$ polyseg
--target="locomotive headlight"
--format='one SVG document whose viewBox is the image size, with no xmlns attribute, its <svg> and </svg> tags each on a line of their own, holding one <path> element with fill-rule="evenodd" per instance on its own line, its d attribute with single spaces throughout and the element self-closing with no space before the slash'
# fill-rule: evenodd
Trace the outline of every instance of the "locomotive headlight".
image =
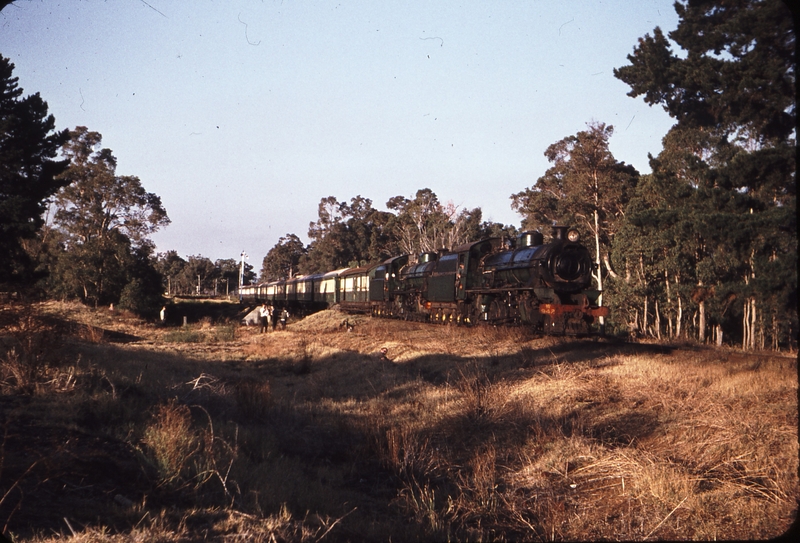
<svg viewBox="0 0 800 543">
<path fill-rule="evenodd" d="M 568 231 L 567 237 L 570 242 L 578 242 L 580 238 L 580 235 L 578 231 L 574 229 L 572 229 Z"/>
</svg>

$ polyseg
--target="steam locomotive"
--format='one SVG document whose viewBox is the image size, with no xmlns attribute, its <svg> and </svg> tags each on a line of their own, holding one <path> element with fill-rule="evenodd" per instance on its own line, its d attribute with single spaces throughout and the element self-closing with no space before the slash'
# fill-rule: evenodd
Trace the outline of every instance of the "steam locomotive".
<svg viewBox="0 0 800 543">
<path fill-rule="evenodd" d="M 308 313 L 337 305 L 345 311 L 412 320 L 465 324 L 526 325 L 543 334 L 562 335 L 580 335 L 592 333 L 595 320 L 608 315 L 608 308 L 598 305 L 600 291 L 591 287 L 593 264 L 588 249 L 579 242 L 578 232 L 565 226 L 554 226 L 551 238 L 547 244 L 539 231 L 523 232 L 509 248 L 502 238 L 490 238 L 466 244 L 449 251 L 398 256 L 370 266 L 344 269 L 242 287 L 240 293 L 242 300 L 255 303 L 266 302 L 276 307 L 285 307 L 294 313 Z"/>
</svg>

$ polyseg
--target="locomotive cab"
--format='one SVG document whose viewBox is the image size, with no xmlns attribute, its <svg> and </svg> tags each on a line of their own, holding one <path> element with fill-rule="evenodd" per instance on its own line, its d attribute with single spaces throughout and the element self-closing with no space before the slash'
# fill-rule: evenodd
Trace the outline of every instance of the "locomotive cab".
<svg viewBox="0 0 800 543">
<path fill-rule="evenodd" d="M 371 268 L 368 273 L 369 279 L 369 299 L 373 315 L 381 316 L 385 315 L 392 316 L 395 312 L 395 296 L 401 288 L 401 270 L 408 264 L 409 254 L 391 258 Z"/>
</svg>

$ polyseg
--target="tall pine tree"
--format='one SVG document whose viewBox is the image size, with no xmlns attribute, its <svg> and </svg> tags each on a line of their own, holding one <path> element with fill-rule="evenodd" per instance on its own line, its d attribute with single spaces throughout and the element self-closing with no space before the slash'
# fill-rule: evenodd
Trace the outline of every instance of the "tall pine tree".
<svg viewBox="0 0 800 543">
<path fill-rule="evenodd" d="M 0 284 L 19 286 L 34 281 L 33 262 L 24 248 L 24 241 L 32 239 L 43 224 L 42 216 L 48 199 L 69 181 L 57 177 L 68 166 L 68 160 L 55 160 L 58 150 L 69 138 L 68 131 L 55 132 L 55 119 L 48 112 L 47 104 L 37 93 L 23 98 L 23 90 L 18 87 L 18 78 L 13 77 L 14 64 L 0 54 Z"/>
<path fill-rule="evenodd" d="M 678 262 L 664 254 L 656 265 L 662 267 L 674 287 L 669 293 L 690 310 L 676 315 L 678 329 L 684 317 L 698 339 L 705 342 L 709 317 L 718 343 L 724 333 L 735 337 L 745 348 L 785 345 L 797 329 L 797 262 L 795 161 L 796 147 L 795 34 L 791 15 L 782 0 L 690 0 L 674 4 L 680 18 L 678 28 L 665 37 L 659 28 L 642 39 L 628 58 L 631 64 L 615 70 L 615 76 L 631 86 L 630 97 L 643 96 L 647 104 L 660 105 L 678 121 L 664 140 L 664 150 L 651 162 L 654 184 L 665 194 L 681 195 L 670 200 L 648 203 L 644 196 L 635 201 L 636 212 L 628 214 L 630 228 L 641 227 L 640 234 L 654 236 L 650 244 L 658 244 L 664 232 L 673 232 L 684 273 L 674 274 Z M 620 250 L 629 268 L 643 255 Z M 672 42 L 684 50 L 680 55 L 672 53 Z M 663 301 L 668 293 L 664 289 L 660 295 Z M 645 223 L 655 227 L 647 231 Z"/>
</svg>

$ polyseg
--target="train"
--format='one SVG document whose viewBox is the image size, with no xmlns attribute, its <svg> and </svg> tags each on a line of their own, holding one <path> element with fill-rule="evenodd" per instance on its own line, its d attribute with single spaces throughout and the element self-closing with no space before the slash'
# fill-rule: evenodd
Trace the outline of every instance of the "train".
<svg viewBox="0 0 800 543">
<path fill-rule="evenodd" d="M 546 244 L 540 231 L 524 231 L 512 241 L 497 237 L 471 242 L 450 250 L 401 255 L 367 266 L 337 269 L 326 273 L 306 275 L 240 287 L 240 299 L 248 303 L 266 303 L 302 315 L 337 306 L 346 312 L 417 321 L 460 324 L 523 325 L 545 335 L 589 335 L 598 331 L 595 325 L 608 315 L 608 308 L 599 303 L 601 291 L 591 288 L 592 275 L 596 268 L 589 251 L 580 241 L 579 232 L 566 226 L 553 226 L 551 237 Z"/>
</svg>

